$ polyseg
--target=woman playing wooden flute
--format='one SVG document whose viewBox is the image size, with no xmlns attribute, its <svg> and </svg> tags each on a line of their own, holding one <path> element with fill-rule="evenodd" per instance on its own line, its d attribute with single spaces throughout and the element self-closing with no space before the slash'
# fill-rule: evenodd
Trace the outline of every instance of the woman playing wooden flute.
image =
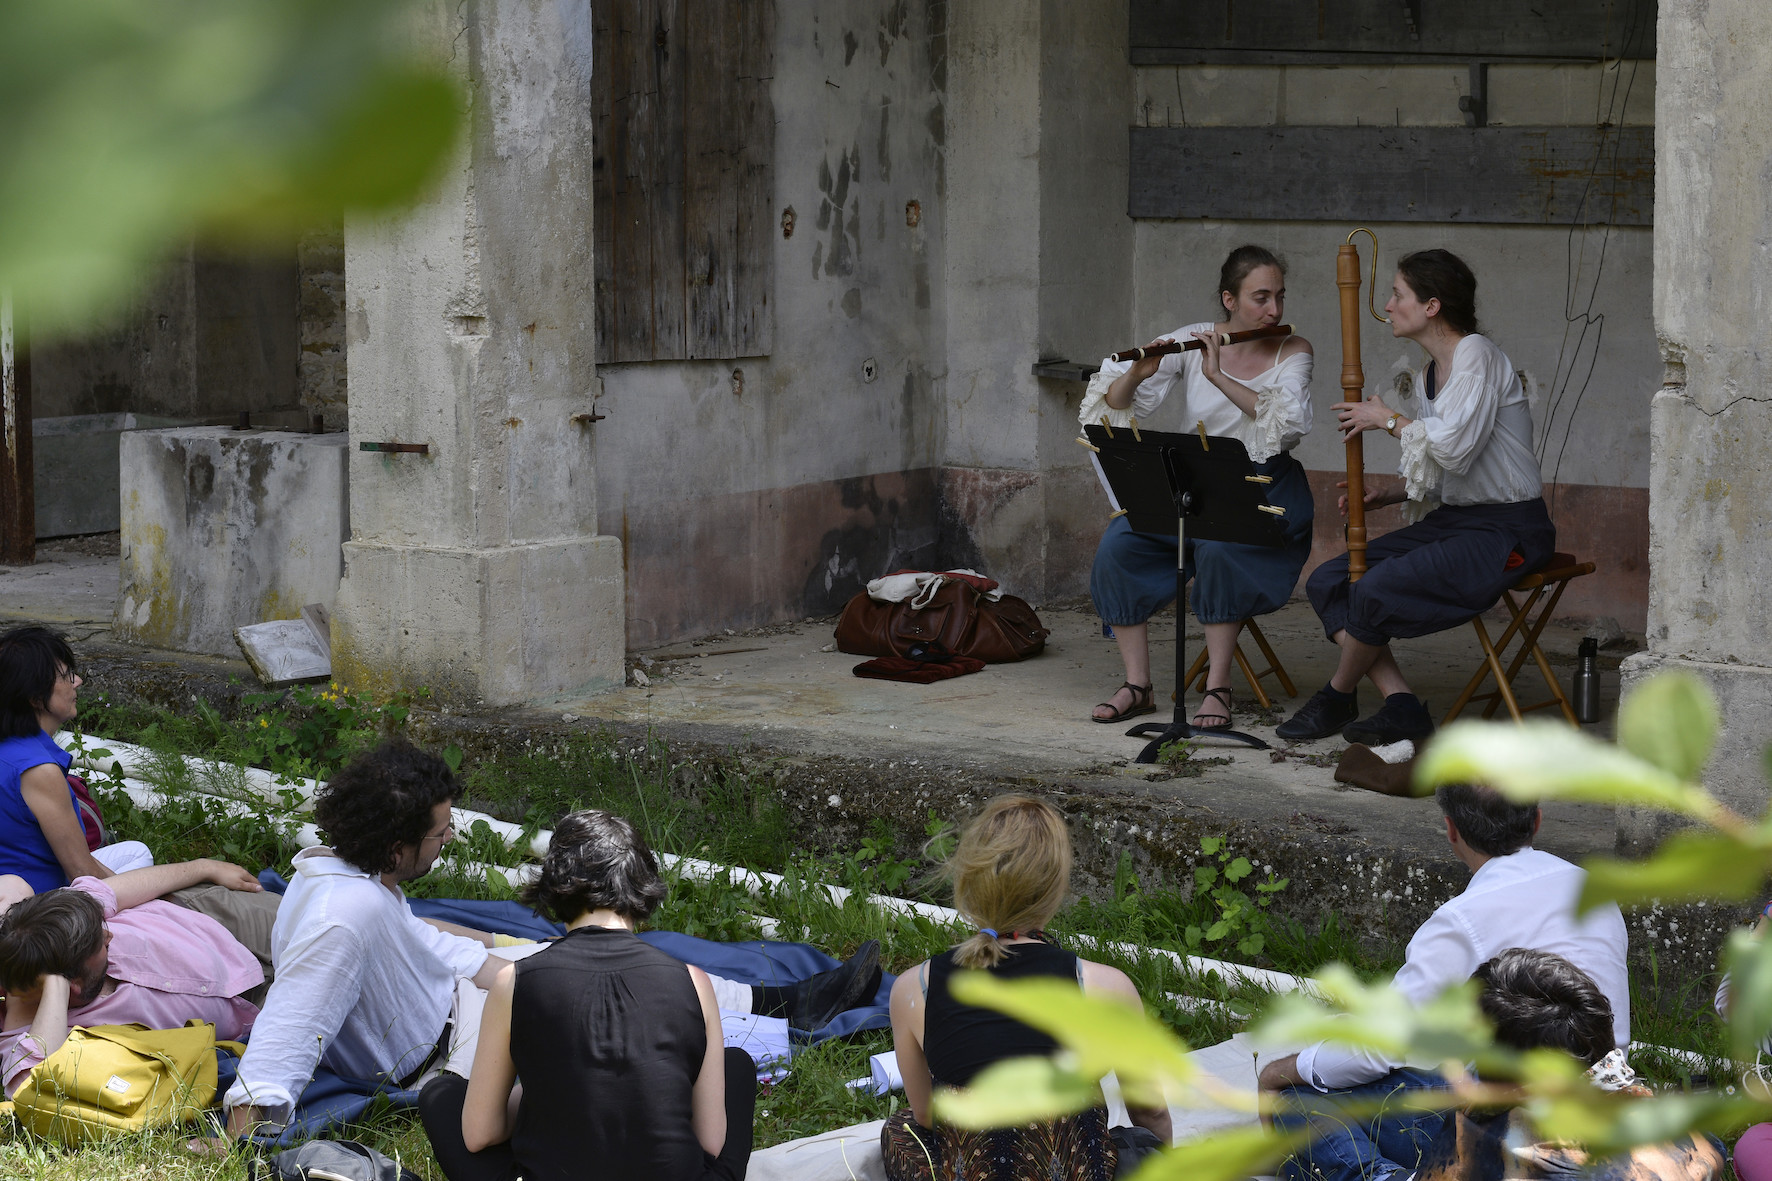
<svg viewBox="0 0 1772 1181">
<path fill-rule="evenodd" d="M 1285 545 L 1277 547 L 1188 539 L 1186 576 L 1193 580 L 1192 606 L 1204 629 L 1209 661 L 1206 693 L 1192 723 L 1199 728 L 1224 729 L 1231 727 L 1233 649 L 1241 620 L 1276 610 L 1288 600 L 1309 555 L 1314 507 L 1305 474 L 1290 452 L 1310 429 L 1312 414 L 1309 391 L 1313 360 L 1310 343 L 1297 335 L 1221 346 L 1216 334 L 1269 327 L 1280 322 L 1285 307 L 1284 265 L 1272 252 L 1248 244 L 1233 251 L 1223 264 L 1217 293 L 1224 321 L 1192 324 L 1158 341 L 1202 339 L 1204 349 L 1127 362 L 1105 361 L 1079 416 L 1086 422 L 1148 417 L 1181 381 L 1186 401 L 1184 431 L 1202 423 L 1207 434 L 1238 439 L 1247 449 L 1258 473 L 1273 478 L 1266 492 L 1269 503 L 1285 508 Z M 1092 572 L 1091 593 L 1095 607 L 1116 638 L 1125 666 L 1125 683 L 1091 715 L 1099 723 L 1117 722 L 1154 711 L 1147 620 L 1175 598 L 1177 538 L 1133 532 L 1122 515 L 1112 520 L 1099 545 Z"/>
<path fill-rule="evenodd" d="M 1544 565 L 1554 552 L 1555 532 L 1541 495 L 1529 404 L 1514 366 L 1501 349 L 1477 331 L 1474 276 L 1462 259 L 1436 248 L 1400 259 L 1387 309 L 1394 335 L 1416 341 L 1430 354 L 1417 396 L 1399 411 L 1375 397 L 1334 405 L 1343 435 L 1380 429 L 1401 439 L 1403 489 L 1389 492 L 1368 486 L 1364 500 L 1369 508 L 1409 500 L 1426 512 L 1416 523 L 1368 542 L 1365 576 L 1350 585 L 1345 556 L 1322 564 L 1308 580 L 1307 591 L 1328 636 L 1342 651 L 1332 679 L 1275 732 L 1283 739 L 1306 740 L 1336 735 L 1370 746 L 1425 737 L 1435 729 L 1425 706 L 1410 690 L 1388 645 L 1392 639 L 1420 636 L 1451 628 L 1494 606 L 1504 590 Z M 1360 720 L 1355 688 L 1367 676 L 1385 700 L 1372 716 Z"/>
</svg>

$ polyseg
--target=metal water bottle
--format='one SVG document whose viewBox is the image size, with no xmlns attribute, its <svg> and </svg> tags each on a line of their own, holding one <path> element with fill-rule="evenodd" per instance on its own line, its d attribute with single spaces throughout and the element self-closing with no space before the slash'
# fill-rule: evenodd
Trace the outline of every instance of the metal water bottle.
<svg viewBox="0 0 1772 1181">
<path fill-rule="evenodd" d="M 1578 662 L 1572 685 L 1572 704 L 1578 720 L 1583 723 L 1592 723 L 1600 721 L 1600 684 L 1597 666 L 1598 643 L 1595 637 L 1587 637 L 1581 641 L 1578 651 Z"/>
</svg>

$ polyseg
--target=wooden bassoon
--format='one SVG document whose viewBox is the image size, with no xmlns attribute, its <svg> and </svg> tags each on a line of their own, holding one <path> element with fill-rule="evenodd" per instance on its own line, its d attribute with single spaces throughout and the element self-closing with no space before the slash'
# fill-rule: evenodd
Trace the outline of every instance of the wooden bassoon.
<svg viewBox="0 0 1772 1181">
<path fill-rule="evenodd" d="M 1360 258 L 1352 240 L 1361 232 L 1372 238 L 1373 256 L 1372 275 L 1373 295 L 1369 295 L 1369 308 L 1374 318 L 1388 323 L 1371 305 L 1376 286 L 1377 244 L 1375 233 L 1362 227 L 1350 233 L 1346 243 L 1338 248 L 1336 263 L 1337 285 L 1339 290 L 1342 351 L 1341 384 L 1344 402 L 1362 401 L 1364 384 L 1358 299 L 1361 282 Z M 1367 530 L 1365 520 L 1363 454 L 1363 432 L 1357 432 L 1346 441 L 1347 489 L 1347 518 L 1346 534 L 1349 582 L 1358 581 L 1366 569 Z"/>
</svg>

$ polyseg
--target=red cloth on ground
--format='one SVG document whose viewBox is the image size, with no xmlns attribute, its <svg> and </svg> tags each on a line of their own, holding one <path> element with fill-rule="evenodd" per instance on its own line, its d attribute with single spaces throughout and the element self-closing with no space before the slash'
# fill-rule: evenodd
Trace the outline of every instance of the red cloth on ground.
<svg viewBox="0 0 1772 1181">
<path fill-rule="evenodd" d="M 944 662 L 917 661 L 901 657 L 879 657 L 855 666 L 852 673 L 858 677 L 926 684 L 978 672 L 985 668 L 985 662 L 976 658 L 954 655 Z"/>
</svg>

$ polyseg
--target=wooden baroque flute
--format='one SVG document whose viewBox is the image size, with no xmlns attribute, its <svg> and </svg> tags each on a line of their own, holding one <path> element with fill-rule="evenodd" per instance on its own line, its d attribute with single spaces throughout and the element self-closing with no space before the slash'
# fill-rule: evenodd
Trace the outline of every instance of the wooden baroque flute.
<svg viewBox="0 0 1772 1181">
<path fill-rule="evenodd" d="M 1203 349 L 1206 343 L 1197 339 L 1191 339 L 1185 342 L 1173 341 L 1116 352 L 1110 356 L 1112 360 L 1118 362 L 1134 362 L 1150 357 Z M 1238 332 L 1221 332 L 1216 334 L 1221 345 L 1231 345 L 1251 340 L 1289 336 L 1294 333 L 1291 325 L 1277 325 Z"/>
</svg>

